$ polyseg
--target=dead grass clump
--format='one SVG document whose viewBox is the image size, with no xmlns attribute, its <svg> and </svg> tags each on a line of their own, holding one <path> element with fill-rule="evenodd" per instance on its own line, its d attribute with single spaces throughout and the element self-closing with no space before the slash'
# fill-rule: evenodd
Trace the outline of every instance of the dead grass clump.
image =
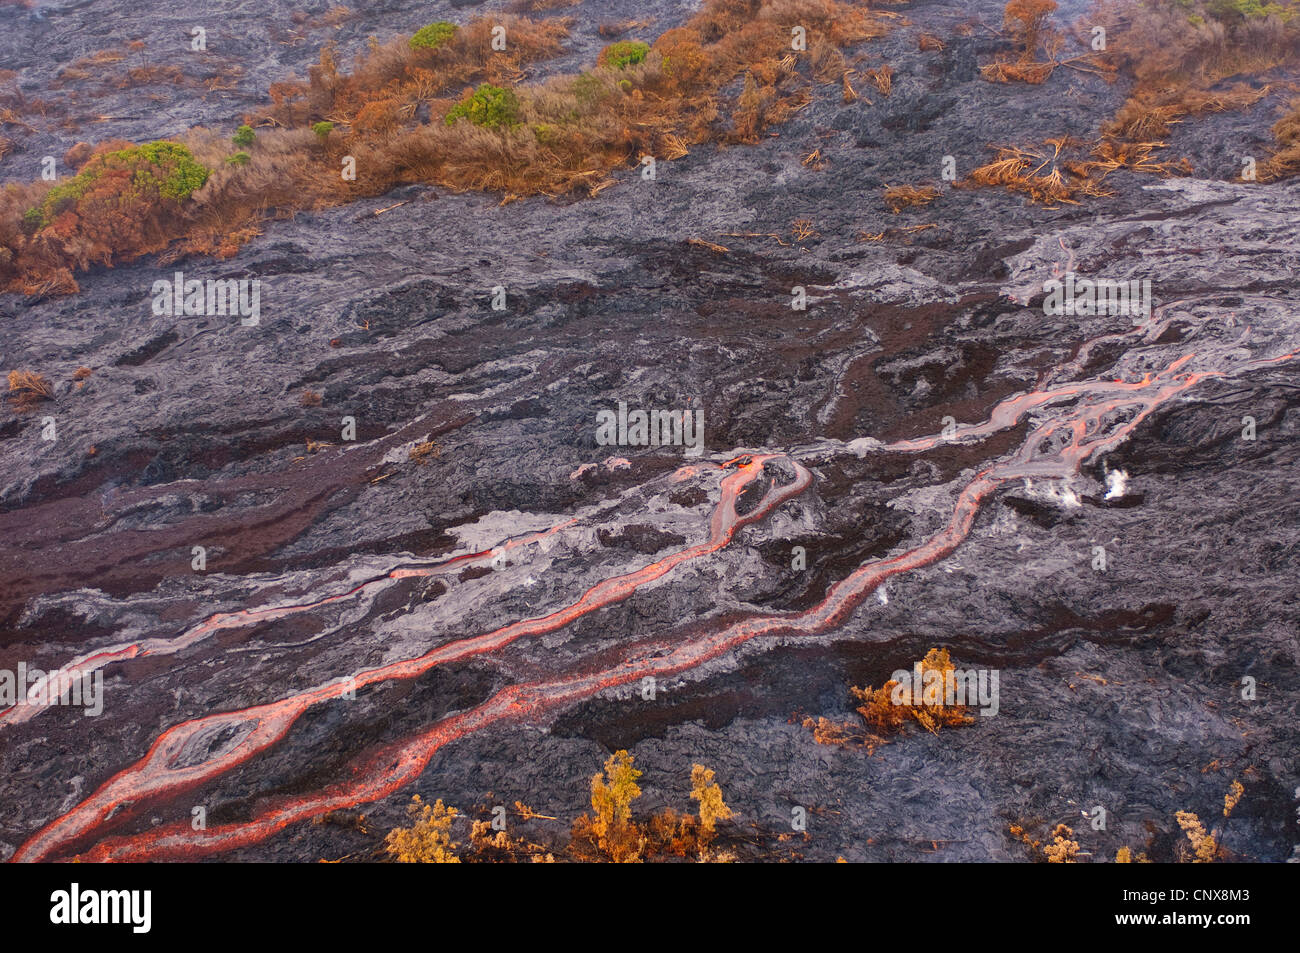
<svg viewBox="0 0 1300 953">
<path fill-rule="evenodd" d="M 878 689 L 852 687 L 850 692 L 860 704 L 857 709 L 864 726 L 836 723 L 824 718 L 804 720 L 804 726 L 812 729 L 817 742 L 825 744 L 861 744 L 871 751 L 897 733 L 911 720 L 936 735 L 941 728 L 968 725 L 974 722 L 965 705 L 955 703 L 955 695 L 946 690 L 955 683 L 955 669 L 947 649 L 931 649 L 919 664 L 920 679 L 918 684 L 907 684 L 891 679 Z"/>
<path fill-rule="evenodd" d="M 1144 96 L 1138 95 L 1131 97 L 1121 106 L 1113 120 L 1105 127 L 1108 134 L 1124 138 L 1143 140 L 1168 136 L 1172 125 L 1179 123 L 1186 113 L 1181 104 L 1173 103 L 1158 104 Z"/>
<path fill-rule="evenodd" d="M 1052 62 L 1018 63 L 1012 62 L 997 61 L 980 67 L 981 76 L 990 81 L 1003 83 L 1018 82 L 1034 85 L 1042 84 L 1049 78 L 1059 64 Z"/>
<path fill-rule="evenodd" d="M 1040 45 L 1054 44 L 1058 33 L 1048 25 L 1049 16 L 1057 10 L 1057 4 L 1052 0 L 1009 0 L 1004 9 L 1004 29 L 1020 48 L 1021 62 L 1029 61 L 1034 58 Z"/>
<path fill-rule="evenodd" d="M 112 91 L 157 86 L 197 90 L 232 89 L 243 74 L 243 67 L 234 61 L 211 52 L 204 55 L 197 70 L 189 70 L 173 62 L 150 62 L 146 54 L 146 44 L 141 41 L 131 41 L 121 48 L 104 49 L 76 61 L 60 70 L 53 83 L 55 89 L 75 83 L 79 85 L 76 92 L 65 98 L 65 103 L 74 104 L 87 93 L 97 97 Z"/>
<path fill-rule="evenodd" d="M 1159 162 L 1153 156 L 1155 150 L 1165 148 L 1165 142 L 1120 140 L 1112 138 L 1102 138 L 1091 151 L 1092 162 L 1066 164 L 1089 175 L 1098 168 L 1107 173 L 1123 168 L 1133 171 L 1163 175 L 1186 175 L 1192 172 L 1190 164 L 1185 158 L 1174 162 Z"/>
<path fill-rule="evenodd" d="M 922 223 L 909 226 L 890 228 L 874 233 L 860 230 L 856 233 L 855 240 L 860 243 L 875 243 L 883 241 L 888 237 L 900 238 L 904 244 L 911 244 L 911 236 L 920 232 L 937 229 L 938 225 L 934 223 Z"/>
<path fill-rule="evenodd" d="M 807 219 L 801 219 L 792 222 L 791 232 L 796 242 L 803 242 L 819 235 L 813 222 Z"/>
<path fill-rule="evenodd" d="M 10 405 L 15 413 L 31 413 L 40 403 L 53 399 L 53 392 L 46 378 L 38 373 L 29 371 L 15 370 L 8 373 L 8 385 Z"/>
<path fill-rule="evenodd" d="M 932 186 L 922 186 L 900 185 L 887 187 L 884 194 L 884 199 L 891 212 L 896 214 L 904 208 L 928 205 L 940 196 L 940 190 Z"/>
<path fill-rule="evenodd" d="M 1046 843 L 1034 839 L 1025 829 L 1023 825 L 1015 824 L 1009 826 L 1009 833 L 1024 844 L 1028 851 L 1031 859 L 1036 862 L 1059 863 L 1076 863 L 1080 848 L 1074 832 L 1067 824 L 1056 824 L 1051 832 L 1052 840 Z"/>
<path fill-rule="evenodd" d="M 826 83 L 842 80 L 847 70 L 846 60 L 840 50 L 829 42 L 814 42 L 809 52 L 813 75 L 818 82 Z"/>
<path fill-rule="evenodd" d="M 993 186 L 1028 195 L 1032 201 L 1047 205 L 1064 203 L 1078 204 L 1076 197 L 1082 189 L 1078 180 L 1067 179 L 1062 173 L 1063 163 L 1058 165 L 1064 140 L 1055 140 L 1048 143 L 1054 147 L 1051 155 L 1014 147 L 999 148 L 996 160 L 972 171 L 967 181 L 976 186 Z"/>
<path fill-rule="evenodd" d="M 846 69 L 841 78 L 842 86 L 842 102 L 845 104 L 850 104 L 857 101 L 860 97 L 851 84 L 851 77 L 857 72 L 853 69 Z"/>
<path fill-rule="evenodd" d="M 516 0 L 509 6 L 510 12 L 524 14 L 539 12 L 547 12 L 579 5 L 583 0 Z"/>
<path fill-rule="evenodd" d="M 619 750 L 606 761 L 604 772 L 594 775 L 591 782 L 592 815 L 584 814 L 573 823 L 569 851 L 575 859 L 585 861 L 599 860 L 626 863 L 673 858 L 691 858 L 704 862 L 727 861 L 733 859 L 731 855 L 713 850 L 718 822 L 734 818 L 734 813 L 724 802 L 720 786 L 714 780 L 714 772 L 698 764 L 692 766 L 690 799 L 699 802 L 697 815 L 685 814 L 669 808 L 640 821 L 634 816 L 633 803 L 642 793 L 636 781 L 642 776 L 627 751 Z"/>
<path fill-rule="evenodd" d="M 642 30 L 648 27 L 654 22 L 651 18 L 639 20 L 628 20 L 602 23 L 598 28 L 597 32 L 601 37 L 609 39 L 616 39 L 636 30 Z"/>
<path fill-rule="evenodd" d="M 999 54 L 992 62 L 980 67 L 981 75 L 989 81 L 1002 83 L 1019 82 L 1034 85 L 1043 84 L 1060 67 L 1064 66 L 1100 75 L 1109 81 L 1113 78 L 1113 68 L 1091 51 L 1063 58 L 1066 36 L 1049 22 L 1058 6 L 1053 0 L 1009 0 L 1004 9 L 1003 32 L 1017 48 L 1010 54 Z"/>
<path fill-rule="evenodd" d="M 1081 198 L 1112 195 L 1103 185 L 1107 176 L 1120 169 L 1164 176 L 1187 175 L 1193 170 L 1185 158 L 1177 161 L 1156 161 L 1154 151 L 1165 147 L 1165 143 L 1158 141 L 1135 142 L 1105 137 L 1093 145 L 1068 137 L 1045 140 L 1043 149 L 999 147 L 995 160 L 974 170 L 958 187 L 999 187 L 1029 196 L 1032 201 L 1047 205 L 1063 203 L 1078 204 Z"/>
<path fill-rule="evenodd" d="M 440 449 L 434 441 L 428 440 L 411 447 L 408 456 L 409 460 L 419 466 L 426 465 L 430 457 L 436 457 L 440 455 Z"/>
<path fill-rule="evenodd" d="M 66 151 L 63 157 L 64 164 L 74 169 L 79 170 L 90 158 L 94 152 L 92 144 L 83 141 L 75 144 Z"/>
<path fill-rule="evenodd" d="M 1300 98 L 1290 103 L 1289 112 L 1273 125 L 1272 131 L 1277 147 L 1274 152 L 1258 171 L 1258 178 L 1263 181 L 1276 181 L 1300 174 Z"/>
<path fill-rule="evenodd" d="M 1154 92 L 1139 90 L 1130 95 L 1104 130 L 1107 135 L 1134 140 L 1145 140 L 1162 138 L 1168 135 L 1172 126 L 1181 122 L 1187 117 L 1208 113 L 1243 108 L 1253 104 L 1269 93 L 1270 87 L 1255 88 L 1245 83 L 1238 83 L 1226 89 L 1217 91 L 1192 88 Z"/>
<path fill-rule="evenodd" d="M 887 64 L 874 69 L 866 70 L 864 74 L 876 87 L 882 95 L 889 96 L 892 90 L 893 69 Z"/>
</svg>

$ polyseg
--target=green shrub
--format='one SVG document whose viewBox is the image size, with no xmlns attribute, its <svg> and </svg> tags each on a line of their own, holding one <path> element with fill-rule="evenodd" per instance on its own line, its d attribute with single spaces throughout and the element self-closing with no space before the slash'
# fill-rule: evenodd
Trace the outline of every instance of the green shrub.
<svg viewBox="0 0 1300 953">
<path fill-rule="evenodd" d="M 231 165 L 237 165 L 239 166 L 246 165 L 251 161 L 251 157 L 249 153 L 243 151 L 239 151 L 226 158 L 226 162 Z"/>
<path fill-rule="evenodd" d="M 323 140 L 327 139 L 334 127 L 334 123 L 329 121 L 321 121 L 312 125 L 312 130 L 319 138 Z"/>
<path fill-rule="evenodd" d="M 608 46 L 602 51 L 600 59 L 606 65 L 612 68 L 624 69 L 628 66 L 641 63 L 646 57 L 650 49 L 649 45 L 641 41 L 618 41 Z"/>
<path fill-rule="evenodd" d="M 451 125 L 461 118 L 465 118 L 476 125 L 487 128 L 518 125 L 519 103 L 517 96 L 510 90 L 487 83 L 482 83 L 469 98 L 453 107 L 447 114 L 445 121 L 447 125 Z"/>
<path fill-rule="evenodd" d="M 1297 11 L 1291 5 L 1275 2 L 1261 2 L 1261 0 L 1212 0 L 1207 6 L 1209 11 L 1216 19 L 1227 21 L 1237 19 L 1254 20 L 1276 15 L 1284 24 L 1295 17 Z"/>
<path fill-rule="evenodd" d="M 232 142 L 237 146 L 241 148 L 246 148 L 252 145 L 256 138 L 254 130 L 248 125 L 240 125 L 232 138 Z"/>
<path fill-rule="evenodd" d="M 423 49 L 437 49 L 451 39 L 456 33 L 458 29 L 456 25 L 446 21 L 438 21 L 421 28 L 409 39 L 409 45 L 412 50 Z"/>
<path fill-rule="evenodd" d="M 45 223 L 44 216 L 40 207 L 37 207 L 28 209 L 24 212 L 22 220 L 22 229 L 26 234 L 31 235 L 41 228 Z"/>
<path fill-rule="evenodd" d="M 573 95 L 583 110 L 589 111 L 597 109 L 602 101 L 610 96 L 610 90 L 598 77 L 588 72 L 583 72 L 573 79 L 572 89 Z"/>
<path fill-rule="evenodd" d="M 117 195 L 119 202 L 147 202 L 153 197 L 169 199 L 178 203 L 186 199 L 206 182 L 210 170 L 197 162 L 188 148 L 175 142 L 157 141 L 93 156 L 76 176 L 50 190 L 39 208 L 42 226 L 47 225 L 58 213 L 75 206 L 89 193 L 111 193 Z"/>
<path fill-rule="evenodd" d="M 188 148 L 175 142 L 165 141 L 156 141 L 137 147 L 132 147 L 108 154 L 107 159 L 153 168 L 137 168 L 135 175 L 136 184 L 142 186 L 151 185 L 150 176 L 155 177 L 160 196 L 180 201 L 187 199 L 196 190 L 204 186 L 210 171 L 197 162 Z"/>
</svg>

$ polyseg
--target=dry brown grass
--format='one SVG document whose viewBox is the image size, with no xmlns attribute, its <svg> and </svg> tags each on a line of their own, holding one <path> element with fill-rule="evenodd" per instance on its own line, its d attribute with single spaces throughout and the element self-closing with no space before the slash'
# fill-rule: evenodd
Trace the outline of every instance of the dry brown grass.
<svg viewBox="0 0 1300 953">
<path fill-rule="evenodd" d="M 1300 99 L 1292 101 L 1288 112 L 1272 126 L 1272 131 L 1277 147 L 1274 152 L 1258 171 L 1258 178 L 1262 181 L 1275 181 L 1300 174 Z"/>
<path fill-rule="evenodd" d="M 1049 206 L 1061 203 L 1078 204 L 1076 197 L 1081 190 L 1080 186 L 1062 174 L 1063 164 L 1058 165 L 1064 140 L 1055 140 L 1049 143 L 1053 149 L 1051 154 L 1014 147 L 1000 147 L 994 161 L 974 170 L 968 178 L 968 183 L 977 186 L 993 186 L 1028 195 L 1033 201 Z"/>
<path fill-rule="evenodd" d="M 821 171 L 825 169 L 828 163 L 822 153 L 820 147 L 806 154 L 801 157 L 801 165 L 812 169 L 815 171 Z"/>
<path fill-rule="evenodd" d="M 1053 0 L 1009 0 L 1004 9 L 1003 33 L 1014 43 L 1016 50 L 1009 55 L 1000 54 L 991 62 L 980 67 L 981 74 L 987 81 L 1003 83 L 1017 82 L 1036 85 L 1046 82 L 1059 67 L 1066 66 L 1112 79 L 1114 70 L 1094 53 L 1086 52 L 1069 57 L 1061 57 L 1067 40 L 1065 35 L 1050 22 L 1057 5 Z"/>
<path fill-rule="evenodd" d="M 607 39 L 617 39 L 635 31 L 646 30 L 654 21 L 652 17 L 638 20 L 628 20 L 602 23 L 598 28 L 598 34 Z"/>
<path fill-rule="evenodd" d="M 1163 142 L 1131 142 L 1109 138 L 1091 144 L 1071 137 L 1044 140 L 1043 148 L 999 147 L 995 160 L 974 170 L 959 187 L 999 187 L 1028 196 L 1033 201 L 1044 205 L 1079 204 L 1080 198 L 1112 195 L 1104 186 L 1104 180 L 1111 173 L 1120 169 L 1165 176 L 1190 174 L 1191 168 L 1185 159 L 1175 162 L 1157 162 L 1153 156 L 1153 151 L 1165 147 Z"/>
<path fill-rule="evenodd" d="M 845 104 L 850 104 L 859 100 L 860 96 L 851 84 L 851 77 L 857 72 L 853 69 L 846 69 L 842 77 L 842 102 Z"/>
<path fill-rule="evenodd" d="M 1272 70 L 1300 66 L 1300 18 L 1285 20 L 1275 16 L 1243 16 L 1194 0 L 1184 5 L 1135 4 L 1118 0 L 1101 0 L 1096 17 L 1115 24 L 1108 37 L 1108 49 L 1100 58 L 1132 80 L 1129 97 L 1103 132 L 1116 137 L 1147 141 L 1167 136 L 1171 126 L 1185 118 L 1209 112 L 1248 107 L 1268 92 L 1268 88 L 1244 79 Z M 1236 77 L 1239 81 L 1223 89 L 1221 84 Z"/>
<path fill-rule="evenodd" d="M 1243 108 L 1254 104 L 1268 94 L 1270 87 L 1255 88 L 1245 83 L 1238 83 L 1216 92 L 1188 87 L 1176 90 L 1167 89 L 1158 93 L 1140 90 L 1133 93 L 1120 108 L 1111 122 L 1104 127 L 1106 135 L 1135 140 L 1147 140 L 1165 137 L 1170 133 L 1172 126 L 1181 122 L 1187 117 L 1212 112 Z"/>
<path fill-rule="evenodd" d="M 430 457 L 436 457 L 440 455 L 440 450 L 437 444 L 431 440 L 427 440 L 411 447 L 408 456 L 409 460 L 417 465 L 422 466 L 426 465 Z"/>
<path fill-rule="evenodd" d="M 579 5 L 583 0 L 516 0 L 509 6 L 510 12 L 524 14 L 542 12 L 548 12 L 568 8 Z"/>
<path fill-rule="evenodd" d="M 79 103 L 89 96 L 97 97 L 111 91 L 157 86 L 198 90 L 232 89 L 243 75 L 245 69 L 232 59 L 209 53 L 203 54 L 198 66 L 187 62 L 184 66 L 161 55 L 152 62 L 143 42 L 135 41 L 121 48 L 105 49 L 83 58 L 60 70 L 53 85 L 56 89 L 76 83 L 78 88 L 68 99 L 68 103 Z"/>
<path fill-rule="evenodd" d="M 496 191 L 507 201 L 524 196 L 594 195 L 613 184 L 612 171 L 638 163 L 642 157 L 679 158 L 696 142 L 752 143 L 811 101 L 811 80 L 836 81 L 848 73 L 839 49 L 885 33 L 892 16 L 839 0 L 709 0 L 686 23 L 659 36 L 644 61 L 621 69 L 599 65 L 579 74 L 523 84 L 529 64 L 558 54 L 568 30 L 562 21 L 493 16 L 469 22 L 438 50 L 412 50 L 404 37 L 373 45 L 350 73 L 339 69 L 332 46 L 326 46 L 305 80 L 273 83 L 268 109 L 248 119 L 258 132 L 244 165 L 225 162 L 234 150 L 226 135 L 198 128 L 180 138 L 212 175 L 177 215 L 153 220 L 140 240 L 100 246 L 80 241 L 74 223 L 56 241 L 47 227 L 34 235 L 24 233 L 22 218 L 43 197 L 47 184 L 9 185 L 0 195 L 0 287 L 32 294 L 75 292 L 74 271 L 161 251 L 163 264 L 189 254 L 228 256 L 258 232 L 267 216 L 340 204 L 415 181 L 454 189 Z M 442 119 L 468 86 L 483 83 L 511 89 L 518 103 L 514 121 L 491 129 L 464 119 L 448 124 Z M 501 21 L 508 28 L 508 52 L 490 51 L 491 27 Z M 808 53 L 790 51 L 790 25 L 804 25 L 809 39 Z M 338 171 L 344 155 L 355 159 L 356 180 L 344 181 Z M 319 137 L 310 126 L 323 120 L 335 126 Z M 723 96 L 723 89 L 741 78 L 739 96 Z"/>
<path fill-rule="evenodd" d="M 891 679 L 878 689 L 852 687 L 851 694 L 860 704 L 856 711 L 862 718 L 863 726 L 837 723 L 825 718 L 803 720 L 804 726 L 813 730 L 815 741 L 825 744 L 861 744 L 871 750 L 899 732 L 906 724 L 914 722 L 935 735 L 944 727 L 960 727 L 975 722 L 965 705 L 945 703 L 943 697 L 927 699 L 921 685 L 904 686 Z M 942 683 L 956 671 L 947 649 L 931 649 L 920 663 L 923 682 L 935 677 Z"/>
<path fill-rule="evenodd" d="M 891 212 L 897 214 L 904 208 L 927 205 L 939 197 L 941 193 L 939 189 L 928 185 L 923 186 L 900 185 L 887 187 L 884 193 L 884 200 Z"/>
<path fill-rule="evenodd" d="M 1300 17 L 1287 22 L 1279 18 L 1229 14 L 1196 0 L 1181 4 L 1137 4 L 1129 0 L 1101 0 L 1090 21 L 1109 23 L 1107 51 L 1063 59 L 1059 55 L 1064 38 L 1049 22 L 1052 0 L 1013 0 L 1007 7 L 1004 27 L 1020 46 L 1016 58 L 1001 57 L 981 69 L 986 78 L 996 81 L 1044 82 L 1059 65 L 1097 73 L 1108 79 L 1120 74 L 1131 80 L 1130 94 L 1086 156 L 1063 156 L 1058 145 L 1049 156 L 1038 150 L 1001 148 L 995 161 L 974 171 L 965 184 L 1006 187 L 1044 203 L 1077 202 L 1080 196 L 1104 194 L 1100 181 L 1116 169 L 1163 175 L 1190 174 L 1188 161 L 1158 161 L 1154 155 L 1175 126 L 1191 116 L 1251 106 L 1269 93 L 1271 86 L 1243 78 L 1275 67 L 1300 65 Z M 1280 149 L 1258 171 L 1264 181 L 1300 172 L 1300 145 L 1290 154 L 1279 136 Z"/>
<path fill-rule="evenodd" d="M 1059 64 L 1052 62 L 1019 63 L 1000 61 L 996 61 L 980 67 L 981 76 L 990 81 L 1003 83 L 1018 82 L 1034 85 L 1042 84 L 1051 76 Z"/>
<path fill-rule="evenodd" d="M 911 237 L 919 232 L 937 229 L 938 225 L 934 223 L 922 223 L 914 225 L 888 228 L 879 232 L 872 233 L 861 229 L 856 233 L 855 240 L 861 243 L 871 242 L 875 243 L 883 241 L 888 237 L 900 238 L 904 244 L 911 244 Z"/>
<path fill-rule="evenodd" d="M 791 233 L 796 242 L 802 242 L 819 235 L 813 222 L 807 219 L 801 219 L 793 222 L 791 228 Z"/>
<path fill-rule="evenodd" d="M 33 371 L 15 370 L 8 373 L 9 400 L 14 413 L 30 413 L 41 403 L 53 399 L 53 392 L 48 382 L 44 376 Z"/>
<path fill-rule="evenodd" d="M 1174 162 L 1159 162 L 1153 156 L 1155 150 L 1165 148 L 1166 143 L 1158 141 L 1137 141 L 1103 138 L 1091 150 L 1092 161 L 1072 164 L 1072 168 L 1078 169 L 1087 175 L 1098 169 L 1106 173 L 1122 168 L 1134 171 L 1168 176 L 1190 174 L 1192 170 L 1189 162 L 1185 159 Z"/>
<path fill-rule="evenodd" d="M 892 91 L 892 82 L 893 72 L 892 68 L 887 64 L 877 68 L 866 70 L 864 75 L 873 83 L 882 95 L 889 96 Z"/>
</svg>

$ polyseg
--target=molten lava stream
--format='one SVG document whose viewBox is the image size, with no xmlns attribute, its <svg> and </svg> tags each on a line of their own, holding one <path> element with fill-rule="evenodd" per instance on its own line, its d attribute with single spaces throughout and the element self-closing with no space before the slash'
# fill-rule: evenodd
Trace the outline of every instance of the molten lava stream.
<svg viewBox="0 0 1300 953">
<path fill-rule="evenodd" d="M 41 691 L 56 677 L 68 681 L 83 677 L 112 663 L 142 657 L 155 657 L 175 654 L 191 646 L 217 631 L 273 621 L 351 598 L 393 579 L 429 576 L 451 572 L 463 563 L 490 558 L 496 552 L 534 543 L 577 522 L 569 519 L 549 529 L 506 540 L 490 550 L 463 554 L 420 567 L 399 567 L 377 578 L 365 581 L 348 590 L 305 603 L 217 613 L 173 639 L 152 639 L 102 648 L 73 659 L 53 670 L 30 687 L 29 694 Z M 45 708 L 37 705 L 16 705 L 0 712 L 0 725 L 21 723 L 37 716 Z"/>
<path fill-rule="evenodd" d="M 38 860 L 48 856 L 55 846 L 80 837 L 112 818 L 123 819 L 122 808 L 187 790 L 242 763 L 280 740 L 303 712 L 315 704 L 334 699 L 351 690 L 384 680 L 415 677 L 439 665 L 502 649 L 521 637 L 548 634 L 591 612 L 623 600 L 645 584 L 661 578 L 682 563 L 705 556 L 727 545 L 738 529 L 761 518 L 811 485 L 811 473 L 792 460 L 794 478 L 788 485 L 770 485 L 760 503 L 743 516 L 736 513 L 735 503 L 747 486 L 764 471 L 764 464 L 779 455 L 752 455 L 721 483 L 720 499 L 711 519 L 709 539 L 629 573 L 599 582 L 574 603 L 545 616 L 513 623 L 486 634 L 442 645 L 417 658 L 394 662 L 281 700 L 231 713 L 222 713 L 184 722 L 162 733 L 142 759 L 105 783 L 91 797 L 38 833 L 15 854 L 13 860 Z M 196 739 L 215 736 L 221 727 L 243 732 L 236 742 L 203 761 L 176 767 Z"/>
</svg>

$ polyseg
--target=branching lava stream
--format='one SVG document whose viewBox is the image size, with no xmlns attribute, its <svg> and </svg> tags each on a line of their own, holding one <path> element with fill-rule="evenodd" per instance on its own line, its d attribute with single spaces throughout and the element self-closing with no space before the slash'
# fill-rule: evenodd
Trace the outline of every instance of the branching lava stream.
<svg viewBox="0 0 1300 953">
<path fill-rule="evenodd" d="M 1210 378 L 1243 375 L 1273 367 L 1296 357 L 1295 343 L 1283 320 L 1277 328 L 1234 328 L 1214 318 L 1178 317 L 1195 328 L 1176 344 L 1156 343 L 1184 301 L 1158 307 L 1144 325 L 1090 342 L 1031 390 L 1002 400 L 982 423 L 957 427 L 956 432 L 883 444 L 868 440 L 796 451 L 746 453 L 724 464 L 697 466 L 700 479 L 722 475 L 707 539 L 636 569 L 601 581 L 564 608 L 432 649 L 419 657 L 382 665 L 274 702 L 182 722 L 159 735 L 145 755 L 31 837 L 13 857 L 18 861 L 54 860 L 89 844 L 81 859 L 99 861 L 135 861 L 200 857 L 254 844 L 297 822 L 383 798 L 416 780 L 440 748 L 496 724 L 535 718 L 649 676 L 681 676 L 749 645 L 825 636 L 843 623 L 866 596 L 891 577 L 925 567 L 948 556 L 968 537 L 983 504 L 1001 487 L 1018 480 L 1073 480 L 1083 465 L 1120 445 L 1157 409 Z M 972 443 L 1026 420 L 1031 426 L 1018 449 L 987 464 L 954 487 L 950 518 L 937 533 L 887 558 L 867 562 L 829 588 L 822 600 L 805 611 L 754 615 L 700 634 L 698 629 L 665 634 L 663 654 L 625 659 L 616 665 L 552 680 L 510 685 L 476 707 L 440 719 L 423 730 L 358 757 L 339 781 L 313 793 L 278 798 L 259 806 L 251 819 L 196 832 L 184 821 L 140 833 L 106 836 L 108 831 L 143 808 L 215 779 L 275 745 L 309 707 L 340 697 L 348 688 L 419 676 L 436 666 L 498 651 L 521 638 L 542 636 L 623 600 L 686 562 L 706 558 L 730 544 L 740 529 L 763 518 L 813 486 L 812 464 L 839 453 L 921 453 L 948 442 Z M 304 605 L 216 615 L 173 641 L 100 650 L 76 661 L 83 670 L 146 652 L 169 654 L 224 626 L 274 619 L 354 594 L 369 584 Z M 1107 378 L 1078 379 L 1098 342 L 1131 341 Z M 760 478 L 767 483 L 760 502 L 743 514 L 736 511 L 743 493 Z M 429 574 L 446 567 L 442 564 L 390 573 Z M 487 551 L 457 557 L 454 562 L 487 557 Z M 520 546 L 542 534 L 533 534 L 507 543 Z"/>
</svg>

